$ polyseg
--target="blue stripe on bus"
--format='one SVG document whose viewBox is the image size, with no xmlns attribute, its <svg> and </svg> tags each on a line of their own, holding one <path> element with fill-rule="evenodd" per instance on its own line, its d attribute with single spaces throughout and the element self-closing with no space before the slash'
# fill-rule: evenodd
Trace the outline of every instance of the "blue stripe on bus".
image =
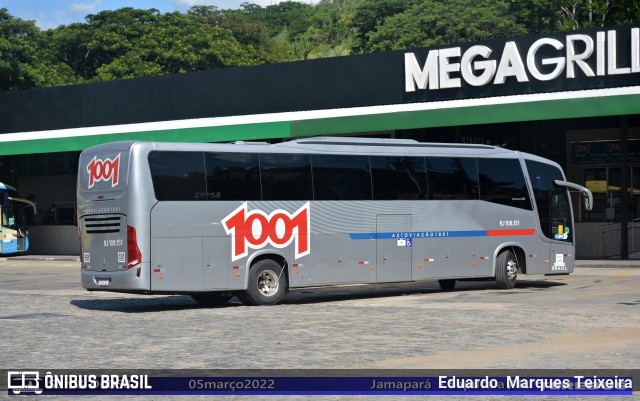
<svg viewBox="0 0 640 401">
<path fill-rule="evenodd" d="M 469 231 L 434 231 L 412 232 L 394 232 L 372 233 L 357 233 L 349 234 L 350 239 L 355 240 L 380 239 L 416 238 L 433 238 L 456 237 L 471 237 L 488 236 L 487 231 L 485 230 L 471 230 Z"/>
<path fill-rule="evenodd" d="M 395 239 L 406 238 L 441 238 L 464 237 L 504 236 L 507 235 L 519 236 L 528 235 L 532 235 L 535 233 L 535 229 L 522 229 L 518 230 L 473 230 L 451 231 L 433 231 L 411 232 L 394 232 L 372 233 L 353 233 L 349 234 L 350 239 L 355 240 Z"/>
</svg>

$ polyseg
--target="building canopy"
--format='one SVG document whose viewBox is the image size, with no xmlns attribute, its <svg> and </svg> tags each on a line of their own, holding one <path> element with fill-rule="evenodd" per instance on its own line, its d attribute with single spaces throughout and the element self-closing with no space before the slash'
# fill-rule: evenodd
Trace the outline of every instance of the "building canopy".
<svg viewBox="0 0 640 401">
<path fill-rule="evenodd" d="M 96 144 L 126 139 L 162 141 L 210 142 L 343 134 L 446 126 L 636 114 L 640 113 L 640 27 L 633 25 L 444 46 L 251 67 L 243 67 L 110 82 L 2 93 L 0 99 L 0 155 L 39 153 L 80 150 Z"/>
</svg>

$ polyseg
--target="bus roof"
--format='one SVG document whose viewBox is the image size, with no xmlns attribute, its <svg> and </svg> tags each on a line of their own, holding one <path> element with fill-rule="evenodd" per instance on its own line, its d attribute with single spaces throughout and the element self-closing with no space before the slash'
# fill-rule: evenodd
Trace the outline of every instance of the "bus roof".
<svg viewBox="0 0 640 401">
<path fill-rule="evenodd" d="M 426 143 L 408 139 L 367 138 L 355 137 L 313 137 L 272 144 L 265 142 L 251 142 L 239 141 L 231 143 L 192 143 L 170 142 L 116 142 L 99 145 L 85 150 L 83 153 L 97 153 L 108 150 L 123 150 L 135 147 L 146 148 L 150 150 L 181 151 L 238 152 L 247 153 L 297 153 L 340 154 L 369 155 L 410 155 L 420 156 L 427 155 L 488 156 L 517 157 L 515 151 L 495 146 L 479 144 Z"/>
<path fill-rule="evenodd" d="M 490 145 L 478 144 L 438 143 L 420 142 L 410 139 L 367 138 L 353 137 L 316 137 L 314 138 L 303 138 L 271 145 L 276 149 L 290 149 L 298 152 L 339 153 L 367 154 L 404 155 L 452 155 L 465 156 L 502 155 L 515 155 L 514 151 Z"/>
</svg>

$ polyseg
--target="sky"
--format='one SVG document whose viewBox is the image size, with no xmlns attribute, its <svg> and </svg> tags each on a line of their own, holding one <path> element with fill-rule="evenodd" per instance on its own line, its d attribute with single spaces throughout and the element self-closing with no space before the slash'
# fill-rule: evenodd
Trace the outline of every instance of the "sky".
<svg viewBox="0 0 640 401">
<path fill-rule="evenodd" d="M 98 13 L 103 10 L 112 10 L 124 7 L 131 7 L 143 9 L 156 8 L 162 13 L 177 11 L 184 12 L 194 5 L 212 5 L 222 9 L 238 9 L 243 2 L 248 2 L 264 6 L 278 3 L 281 0 L 0 0 L 0 8 L 7 8 L 11 15 L 24 20 L 32 20 L 36 22 L 37 26 L 44 30 L 54 28 L 60 25 L 65 25 L 76 22 L 84 22 L 85 15 Z"/>
</svg>

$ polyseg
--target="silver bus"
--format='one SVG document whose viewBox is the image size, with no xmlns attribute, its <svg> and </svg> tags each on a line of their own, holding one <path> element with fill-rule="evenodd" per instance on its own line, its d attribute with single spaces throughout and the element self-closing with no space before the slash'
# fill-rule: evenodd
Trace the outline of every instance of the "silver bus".
<svg viewBox="0 0 640 401">
<path fill-rule="evenodd" d="M 486 145 L 424 143 L 401 139 L 341 138 L 308 138 L 275 144 L 248 142 L 209 144 L 141 142 L 115 142 L 86 149 L 80 156 L 77 193 L 79 227 L 81 238 L 81 282 L 86 290 L 152 294 L 185 294 L 204 304 L 223 304 L 235 295 L 246 305 L 277 304 L 289 289 L 316 286 L 437 280 L 443 290 L 453 289 L 457 279 L 493 279 L 500 288 L 513 289 L 518 274 L 547 275 L 572 273 L 575 256 L 574 218 L 569 188 L 583 193 L 588 208 L 593 197 L 588 189 L 567 181 L 559 164 L 534 155 Z"/>
</svg>

